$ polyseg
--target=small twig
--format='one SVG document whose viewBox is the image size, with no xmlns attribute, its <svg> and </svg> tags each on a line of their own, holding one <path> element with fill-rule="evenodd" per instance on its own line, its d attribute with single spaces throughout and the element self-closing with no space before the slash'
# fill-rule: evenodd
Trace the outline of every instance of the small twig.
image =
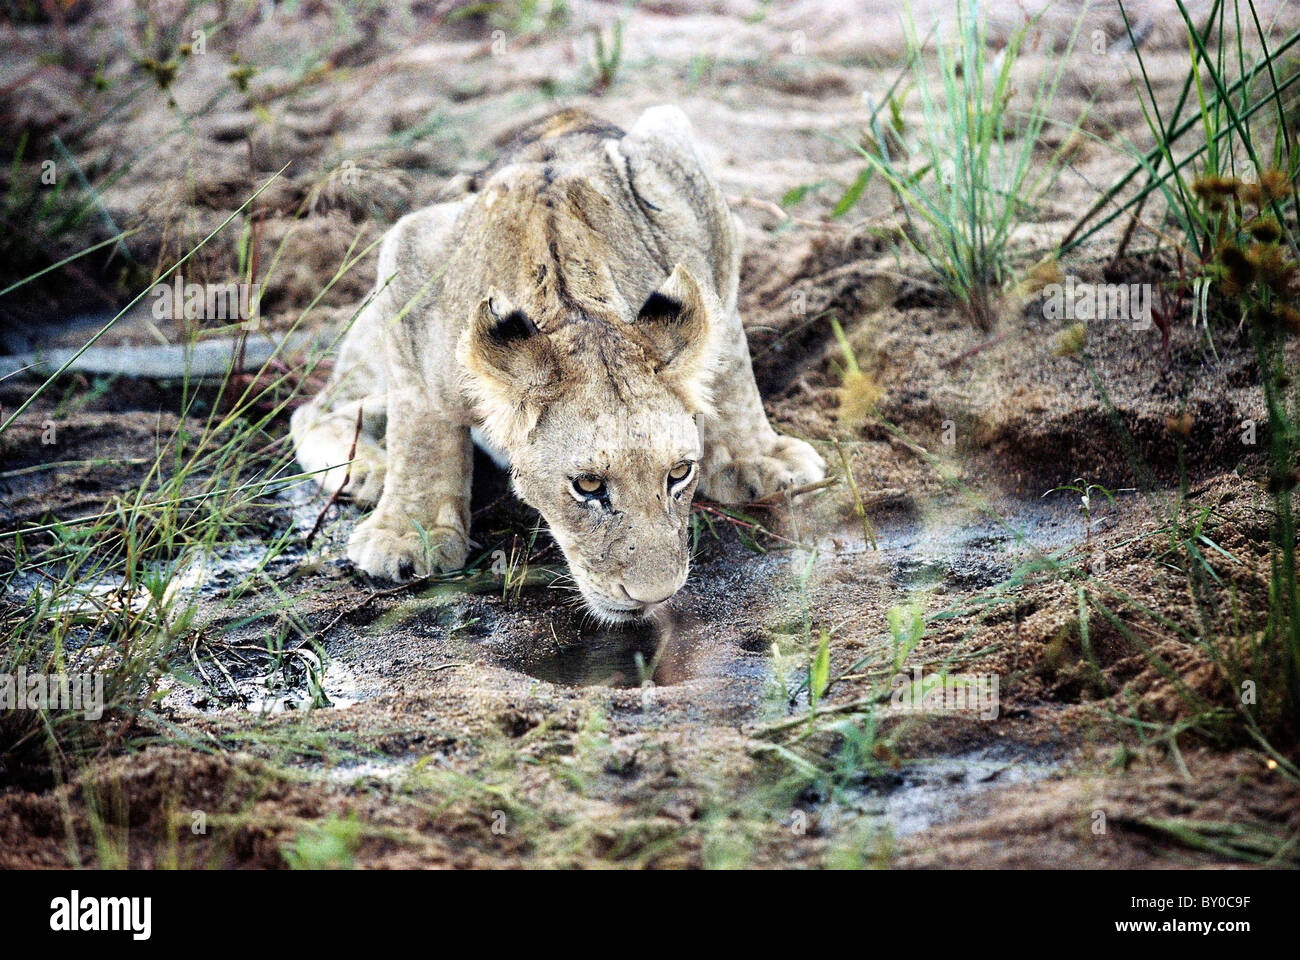
<svg viewBox="0 0 1300 960">
<path fill-rule="evenodd" d="M 472 513 L 472 518 L 476 518 L 488 512 L 503 502 L 511 498 L 511 493 L 506 493 L 496 498 Z"/>
<path fill-rule="evenodd" d="M 931 454 L 921 446 L 902 439 L 891 434 L 887 438 L 890 443 L 905 449 L 926 461 L 929 462 Z"/>
<path fill-rule="evenodd" d="M 903 488 L 883 488 L 865 496 L 862 501 L 864 508 L 907 498 L 909 493 Z"/>
<path fill-rule="evenodd" d="M 729 195 L 727 199 L 730 206 L 747 206 L 764 211 L 783 220 L 796 225 L 812 229 L 821 229 L 847 231 L 855 229 L 855 225 L 842 224 L 794 217 L 777 204 L 754 197 Z"/>
<path fill-rule="evenodd" d="M 779 490 L 753 501 L 746 503 L 728 504 L 721 504 L 726 506 L 770 508 L 783 504 L 788 500 L 831 486 L 836 482 L 836 478 L 830 477 L 822 480 L 783 490 Z"/>
<path fill-rule="evenodd" d="M 1110 269 L 1115 269 L 1124 256 L 1138 225 L 1148 194 L 1139 198 L 1126 226 L 1123 234 L 1109 263 Z"/>
<path fill-rule="evenodd" d="M 203 667 L 196 653 L 197 642 L 197 638 L 191 644 L 189 650 L 191 659 L 200 675 L 207 684 L 209 688 L 216 696 L 220 697 L 220 693 L 218 685 L 214 683 Z"/>
<path fill-rule="evenodd" d="M 866 510 L 855 479 L 850 462 L 840 443 L 837 439 L 834 444 L 842 463 L 848 483 L 854 498 L 856 512 L 862 523 L 865 541 L 871 545 L 872 549 L 878 549 L 874 533 L 866 514 Z"/>
<path fill-rule="evenodd" d="M 806 545 L 776 533 L 758 524 L 742 520 L 720 509 L 716 506 L 709 503 L 697 501 L 694 505 L 697 509 L 717 516 L 731 524 L 760 532 L 775 539 L 789 544 L 793 546 L 807 549 Z"/>
<path fill-rule="evenodd" d="M 343 490 L 347 487 L 350 481 L 352 465 L 356 455 L 356 448 L 361 430 L 364 405 L 359 405 L 354 435 L 348 457 L 348 464 L 343 481 L 333 492 L 319 514 L 305 542 L 306 547 L 310 548 L 316 535 L 319 531 L 329 510 L 334 506 Z"/>
<path fill-rule="evenodd" d="M 1012 332 L 1008 331 L 988 339 L 941 363 L 941 367 L 952 368 L 958 366 L 966 360 L 1005 341 L 1011 336 Z"/>
<path fill-rule="evenodd" d="M 754 735 L 760 737 L 767 737 L 808 723 L 824 716 L 863 711 L 889 698 L 891 692 L 887 691 L 834 705 L 822 707 L 816 710 L 781 721 L 771 723 L 761 726 L 755 730 Z"/>
<path fill-rule="evenodd" d="M 235 698 L 242 703 L 247 702 L 247 698 L 239 690 L 234 680 L 224 665 L 211 649 L 210 644 L 205 643 L 204 645 L 209 647 L 208 653 L 214 663 L 224 676 Z"/>
<path fill-rule="evenodd" d="M 424 577 L 405 582 L 395 587 L 380 590 L 375 588 L 360 602 L 340 612 L 327 623 L 324 627 L 314 631 L 315 638 L 322 639 L 340 622 L 346 617 L 364 609 L 377 599 L 406 592 L 426 584 L 430 578 Z"/>
</svg>

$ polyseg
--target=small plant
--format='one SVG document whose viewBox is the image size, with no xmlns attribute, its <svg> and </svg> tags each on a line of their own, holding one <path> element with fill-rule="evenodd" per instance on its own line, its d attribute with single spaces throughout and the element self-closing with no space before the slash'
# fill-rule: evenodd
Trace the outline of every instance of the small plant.
<svg viewBox="0 0 1300 960">
<path fill-rule="evenodd" d="M 622 59 L 623 22 L 619 19 L 613 25 L 608 43 L 603 31 L 598 28 L 593 28 L 594 46 L 593 57 L 597 75 L 592 89 L 592 93 L 600 93 L 610 87 L 620 67 Z"/>
<path fill-rule="evenodd" d="M 1206 240 L 1214 244 L 1205 262 L 1205 271 L 1219 299 L 1220 313 L 1249 321 L 1252 326 L 1300 333 L 1300 311 L 1295 308 L 1300 292 L 1297 286 L 1297 266 L 1288 232 L 1274 210 L 1291 199 L 1292 184 L 1284 170 L 1272 169 L 1264 172 L 1256 183 L 1232 177 L 1208 176 L 1197 180 L 1192 186 L 1208 219 L 1213 218 L 1214 228 Z"/>
<path fill-rule="evenodd" d="M 926 260 L 950 294 L 968 307 L 975 322 L 985 330 L 991 326 L 994 300 L 1012 275 L 1009 236 L 1058 177 L 1063 163 L 1059 152 L 1043 162 L 1035 154 L 1064 65 L 1078 32 L 1077 23 L 1056 71 L 1044 74 L 1033 91 L 1028 111 L 1012 109 L 1014 67 L 1036 21 L 1030 18 L 1011 35 L 1005 48 L 993 59 L 988 52 L 984 14 L 980 5 L 961 0 L 956 5 L 956 35 L 951 45 L 940 42 L 934 55 L 925 57 L 909 5 L 905 18 L 906 42 L 922 116 L 910 150 L 897 152 L 887 147 L 905 125 L 897 118 L 886 133 L 875 115 L 861 152 L 873 170 L 884 178 L 902 205 L 908 242 Z M 930 63 L 937 65 L 940 80 L 937 86 L 927 70 Z"/>
<path fill-rule="evenodd" d="M 1300 30 L 1272 47 L 1253 0 L 1229 4 L 1217 0 L 1199 30 L 1182 0 L 1176 2 L 1187 31 L 1190 61 L 1182 95 L 1169 116 L 1161 113 L 1139 48 L 1137 53 L 1142 106 L 1157 146 L 1138 158 L 1137 168 L 1146 171 L 1149 185 L 1126 205 L 1135 223 L 1148 192 L 1158 191 L 1177 230 L 1160 238 L 1176 245 L 1180 295 L 1191 294 L 1208 337 L 1211 324 L 1247 330 L 1255 351 L 1267 416 L 1267 488 L 1271 501 L 1271 580 L 1263 610 L 1240 609 L 1234 596 L 1230 639 L 1212 641 L 1225 614 L 1217 596 L 1225 587 L 1203 550 L 1230 556 L 1206 536 L 1207 513 L 1186 524 L 1186 482 L 1174 518 L 1170 556 L 1181 557 L 1201 623 L 1201 647 L 1223 669 L 1234 689 L 1248 681 L 1257 694 L 1234 708 L 1252 738 L 1295 737 L 1300 716 L 1300 593 L 1297 589 L 1296 532 L 1293 504 L 1300 436 L 1294 417 L 1295 399 L 1285 346 L 1286 335 L 1300 331 L 1298 261 L 1300 242 L 1295 182 L 1300 172 L 1300 149 L 1289 127 L 1300 71 L 1284 69 L 1282 54 L 1300 43 Z M 1181 155 L 1174 155 L 1175 143 L 1195 129 L 1203 142 Z M 1180 112 L 1194 90 L 1197 110 L 1186 122 Z M 1173 422 L 1170 431 L 1185 439 L 1184 424 Z"/>
<path fill-rule="evenodd" d="M 1291 184 L 1277 171 L 1263 175 L 1255 186 L 1236 183 L 1229 213 L 1229 237 L 1219 245 L 1210 266 L 1222 297 L 1236 306 L 1249 327 L 1258 362 L 1268 421 L 1268 491 L 1272 500 L 1272 581 L 1269 593 L 1267 625 L 1253 654 L 1255 676 L 1267 679 L 1257 718 L 1265 728 L 1286 729 L 1292 737 L 1300 734 L 1300 591 L 1297 586 L 1296 535 L 1293 496 L 1299 478 L 1296 455 L 1300 454 L 1300 432 L 1294 419 L 1295 401 L 1292 375 L 1288 367 L 1285 345 L 1286 335 L 1300 331 L 1300 294 L 1292 235 L 1286 243 L 1279 221 L 1271 211 Z"/>
<path fill-rule="evenodd" d="M 889 608 L 887 616 L 892 645 L 892 666 L 894 671 L 902 670 L 906 660 L 924 635 L 925 622 L 922 609 L 918 603 L 909 603 Z"/>
<path fill-rule="evenodd" d="M 50 263 L 65 265 L 90 251 L 83 251 L 68 258 L 61 258 L 62 248 L 91 215 L 97 201 L 67 169 L 68 163 L 63 159 L 61 168 L 54 160 L 39 161 L 30 157 L 28 134 L 24 133 L 17 138 L 7 170 L 0 179 L 4 186 L 0 200 L 0 225 L 5 229 L 0 236 L 0 257 L 4 265 L 0 278 L 0 297 L 51 271 Z M 114 238 L 96 246 L 101 247 L 118 241 Z"/>
<path fill-rule="evenodd" d="M 1120 249 L 1121 254 L 1150 190 L 1159 190 L 1178 233 L 1169 239 L 1182 242 L 1187 259 L 1208 268 L 1241 222 L 1241 203 L 1254 201 L 1261 213 L 1271 217 L 1294 251 L 1294 179 L 1300 171 L 1300 158 L 1289 129 L 1288 111 L 1294 107 L 1300 71 L 1284 74 L 1281 54 L 1300 41 L 1300 30 L 1272 49 L 1252 0 L 1231 4 L 1217 0 L 1201 29 L 1196 28 L 1182 0 L 1176 4 L 1187 28 L 1190 62 L 1180 98 L 1168 116 L 1162 113 L 1148 76 L 1145 58 L 1137 48 L 1139 102 L 1156 144 L 1154 151 L 1137 157 L 1137 167 L 1148 174 L 1148 186 L 1124 206 L 1134 217 Z M 1191 131 L 1199 131 L 1199 145 L 1182 155 L 1175 156 L 1175 145 Z M 1182 110 L 1194 90 L 1197 110 L 1186 122 L 1180 122 Z M 1257 39 L 1257 49 L 1242 38 Z M 1255 187 L 1245 188 L 1245 180 L 1255 180 Z M 1288 211 L 1293 225 L 1287 230 Z"/>
<path fill-rule="evenodd" d="M 332 816 L 299 832 L 292 842 L 283 848 L 282 853 L 290 868 L 297 870 L 352 869 L 354 865 L 354 857 L 363 834 L 363 827 L 355 815 L 347 819 Z"/>
<path fill-rule="evenodd" d="M 1085 478 L 1078 478 L 1071 484 L 1059 486 L 1044 493 L 1043 497 L 1062 492 L 1070 492 L 1079 496 L 1079 511 L 1085 522 L 1085 554 L 1091 557 L 1093 550 L 1094 515 L 1093 506 L 1093 493 L 1100 493 L 1113 507 L 1116 503 L 1114 493 L 1100 484 L 1086 482 Z M 1129 489 L 1121 492 L 1131 492 Z"/>
<path fill-rule="evenodd" d="M 171 433 L 160 431 L 153 448 L 135 461 L 143 472 L 136 487 L 79 516 L 22 522 L 0 532 L 0 635 L 0 673 L 55 676 L 74 673 L 103 675 L 103 723 L 70 711 L 32 710 L 0 713 L 0 759 L 12 765 L 77 759 L 82 752 L 118 742 L 152 709 L 170 678 L 186 682 L 182 674 L 192 666 L 209 688 L 220 691 L 222 684 L 204 670 L 196 624 L 200 575 L 208 559 L 241 537 L 241 531 L 265 514 L 266 497 L 309 479 L 292 469 L 292 454 L 281 424 L 320 361 L 320 354 L 286 365 L 283 343 L 254 375 L 242 381 L 230 367 L 219 381 L 204 384 L 187 369 L 180 378 L 179 418 Z M 0 416 L 0 444 L 12 440 L 9 432 L 33 429 L 25 414 L 41 396 L 65 385 L 70 358 L 14 409 Z M 289 529 L 267 542 L 260 558 L 226 600 L 227 608 L 240 603 L 247 583 L 262 581 L 266 570 L 291 544 Z M 319 657 L 300 646 L 283 650 L 296 656 L 314 705 L 325 705 Z M 147 288 L 88 339 L 81 352 L 91 348 L 134 304 L 147 296 Z M 175 270 L 239 216 L 256 199 L 256 193 L 175 266 Z M 324 286 L 332 287 L 362 260 L 365 250 L 349 256 Z M 290 326 L 290 334 L 302 324 L 310 307 Z M 305 637 L 310 633 L 299 622 L 294 631 Z M 227 676 L 225 687 L 237 694 Z"/>
<path fill-rule="evenodd" d="M 494 560 L 494 571 L 498 573 L 502 582 L 502 600 L 518 602 L 525 586 L 533 579 L 531 561 L 540 527 L 535 525 L 526 540 L 516 535 L 511 538 L 510 552 L 499 551 Z"/>
<path fill-rule="evenodd" d="M 830 632 L 823 628 L 820 633 L 820 638 L 809 671 L 808 685 L 809 691 L 810 712 L 814 714 L 830 682 Z"/>
<path fill-rule="evenodd" d="M 838 320 L 832 316 L 830 323 L 834 335 L 844 357 L 844 363 L 841 373 L 840 401 L 836 421 L 848 431 L 855 432 L 863 426 L 874 412 L 883 392 L 878 382 L 860 368 L 851 345 Z"/>
<path fill-rule="evenodd" d="M 448 22 L 476 18 L 486 18 L 491 25 L 521 36 L 539 33 L 562 25 L 569 19 L 569 6 L 567 0 L 469 0 L 462 4 L 454 7 L 445 15 Z"/>
<path fill-rule="evenodd" d="M 1204 851 L 1231 860 L 1240 860 L 1257 864 L 1295 869 L 1300 867 L 1300 854 L 1297 850 L 1296 838 L 1279 831 L 1267 823 L 1207 821 L 1184 818 L 1161 819 L 1143 818 L 1137 822 L 1144 829 L 1194 850 Z"/>
</svg>

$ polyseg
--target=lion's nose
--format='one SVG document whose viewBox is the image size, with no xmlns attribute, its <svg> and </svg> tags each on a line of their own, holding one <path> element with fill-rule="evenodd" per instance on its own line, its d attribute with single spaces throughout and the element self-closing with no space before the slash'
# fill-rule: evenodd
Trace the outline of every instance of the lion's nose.
<svg viewBox="0 0 1300 960">
<path fill-rule="evenodd" d="M 631 601 L 648 606 L 660 603 L 671 597 L 676 591 L 672 589 L 665 589 L 657 587 L 649 588 L 638 588 L 636 594 L 624 588 L 624 592 Z"/>
<path fill-rule="evenodd" d="M 625 596 L 631 601 L 649 606 L 665 601 L 674 595 L 684 583 L 685 577 L 679 576 L 670 581 L 653 583 L 635 584 L 631 590 L 625 584 L 621 589 Z"/>
</svg>

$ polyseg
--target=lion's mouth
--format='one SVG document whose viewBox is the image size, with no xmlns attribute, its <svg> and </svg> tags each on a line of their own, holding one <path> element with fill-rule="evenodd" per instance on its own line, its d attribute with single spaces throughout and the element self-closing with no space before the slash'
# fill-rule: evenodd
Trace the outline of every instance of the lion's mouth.
<svg viewBox="0 0 1300 960">
<path fill-rule="evenodd" d="M 613 601 L 598 597 L 588 596 L 587 601 L 590 608 L 601 617 L 616 622 L 625 622 L 643 618 L 649 610 L 646 605 L 634 602 L 630 603 Z"/>
<path fill-rule="evenodd" d="M 583 593 L 589 610 L 606 623 L 624 623 L 641 620 L 651 617 L 664 603 L 647 604 L 635 601 L 627 601 L 615 600 L 591 593 Z"/>
<path fill-rule="evenodd" d="M 667 611 L 669 603 L 686 580 L 686 572 L 682 572 L 671 593 L 665 592 L 662 599 L 648 600 L 637 599 L 630 595 L 625 587 L 620 585 L 612 591 L 598 587 L 574 570 L 574 579 L 587 609 L 596 619 L 605 624 L 622 624 L 637 621 L 657 619 Z"/>
</svg>

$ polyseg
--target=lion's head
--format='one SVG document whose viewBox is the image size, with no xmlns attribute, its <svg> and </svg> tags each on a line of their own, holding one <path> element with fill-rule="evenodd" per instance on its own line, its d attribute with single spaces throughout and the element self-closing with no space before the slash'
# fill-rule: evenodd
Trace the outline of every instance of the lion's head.
<svg viewBox="0 0 1300 960">
<path fill-rule="evenodd" d="M 630 308 L 583 312 L 540 329 L 534 318 L 494 289 L 482 300 L 459 344 L 458 355 L 488 440 L 508 456 L 517 495 L 540 512 L 569 563 L 571 574 L 591 610 L 605 621 L 621 621 L 649 615 L 683 586 L 688 573 L 690 504 L 699 478 L 700 440 L 695 417 L 709 408 L 707 394 L 717 302 L 680 266 L 634 313 Z"/>
</svg>

